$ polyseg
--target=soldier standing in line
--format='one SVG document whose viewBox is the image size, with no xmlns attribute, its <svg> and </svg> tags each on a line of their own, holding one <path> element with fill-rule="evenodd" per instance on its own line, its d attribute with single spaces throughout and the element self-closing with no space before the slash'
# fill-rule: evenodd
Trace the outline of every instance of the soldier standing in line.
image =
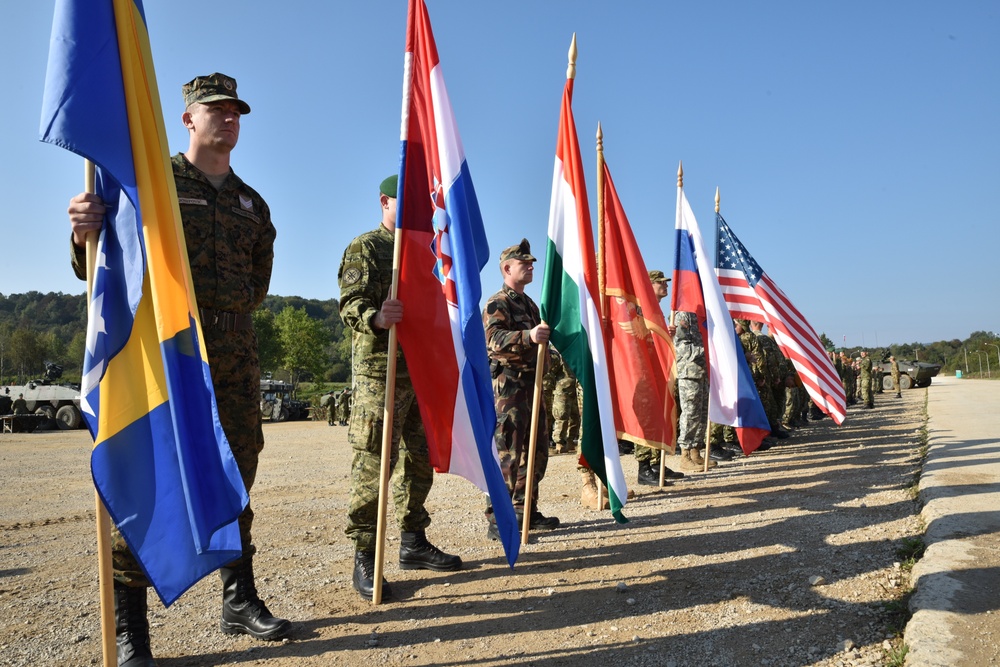
<svg viewBox="0 0 1000 667">
<path fill-rule="evenodd" d="M 901 374 L 898 363 L 894 356 L 890 356 L 892 382 L 896 392 L 894 398 L 902 398 L 901 391 L 901 386 L 900 382 L 901 378 Z"/>
<path fill-rule="evenodd" d="M 250 114 L 250 106 L 237 96 L 235 79 L 216 73 L 195 78 L 181 88 L 186 106 L 181 120 L 189 132 L 189 149 L 171 160 L 191 271 L 218 407 L 219 418 L 249 494 L 255 478 L 259 455 L 264 446 L 260 408 L 260 372 L 252 314 L 266 296 L 271 274 L 275 231 L 266 202 L 231 170 L 230 157 L 239 137 L 241 115 Z M 257 593 L 252 563 L 255 550 L 250 532 L 254 515 L 249 503 L 239 518 L 243 557 L 219 570 L 223 584 L 222 631 L 232 634 L 244 633 L 263 640 L 277 640 L 290 633 L 290 622 L 273 616 Z M 155 665 L 149 645 L 146 589 L 150 584 L 116 528 L 112 537 L 118 664 L 122 667 L 147 667 Z M 73 269 L 79 278 L 86 279 L 85 239 L 88 233 L 100 231 L 106 209 L 97 194 L 81 193 L 72 199 L 68 210 L 73 236 Z"/>
<path fill-rule="evenodd" d="M 352 404 L 352 391 L 350 387 L 345 387 L 341 392 L 338 405 L 339 417 L 339 424 L 342 426 L 346 426 L 349 424 L 350 420 Z"/>
<path fill-rule="evenodd" d="M 634 454 L 638 464 L 637 482 L 641 485 L 654 486 L 659 486 L 659 460 L 662 455 L 661 450 L 656 450 L 642 445 L 636 444 L 634 448 Z M 663 271 L 657 270 L 650 270 L 648 274 L 653 287 L 654 294 L 658 301 L 662 301 L 668 295 L 670 279 L 666 277 Z M 681 472 L 673 471 L 668 466 L 665 470 L 665 480 L 682 478 L 686 475 Z"/>
<path fill-rule="evenodd" d="M 537 508 L 539 483 L 544 477 L 548 462 L 547 427 L 545 412 L 538 416 L 531 507 L 525 508 L 528 456 L 538 345 L 548 345 L 550 327 L 541 321 L 538 307 L 523 289 L 532 281 L 535 257 L 531 255 L 528 240 L 523 238 L 520 244 L 506 248 L 500 254 L 500 267 L 504 283 L 501 289 L 488 300 L 483 312 L 483 318 L 497 413 L 495 436 L 502 470 L 519 523 L 525 511 L 529 513 L 529 525 L 532 530 L 549 530 L 558 527 L 560 519 L 543 515 Z M 491 505 L 487 507 L 488 535 L 491 539 L 500 540 Z"/>
<path fill-rule="evenodd" d="M 860 355 L 860 394 L 863 404 L 863 409 L 873 409 L 874 405 L 874 401 L 872 391 L 872 361 L 866 350 L 861 350 Z"/>
<path fill-rule="evenodd" d="M 29 413 L 26 402 L 23 396 L 23 393 L 19 393 L 17 398 L 12 403 L 12 414 L 17 415 L 26 415 Z"/>
<path fill-rule="evenodd" d="M 571 370 L 558 352 L 550 345 L 550 362 L 553 368 L 545 373 L 547 378 L 551 374 L 555 376 L 550 403 L 546 405 L 547 409 L 551 406 L 552 424 L 551 431 L 555 454 L 572 454 L 576 452 L 580 435 L 581 421 L 581 413 L 577 396 L 577 381 Z"/>
<path fill-rule="evenodd" d="M 763 332 L 763 322 L 749 321 L 750 329 L 755 336 L 763 356 L 764 378 L 765 386 L 758 386 L 771 429 L 771 435 L 779 438 L 788 438 L 788 433 L 781 426 L 782 409 L 785 403 L 785 381 L 787 373 L 784 357 L 775 340 Z"/>
<path fill-rule="evenodd" d="M 319 405 L 327 410 L 328 425 L 332 426 L 336 424 L 337 399 L 334 391 L 332 390 L 325 393 L 320 399 Z"/>
<path fill-rule="evenodd" d="M 341 295 L 340 314 L 344 322 L 352 331 L 352 376 L 357 399 L 349 423 L 348 439 L 353 449 L 351 484 L 346 534 L 356 545 L 352 586 L 365 600 L 373 598 L 377 518 L 390 327 L 403 319 L 403 302 L 389 298 L 391 288 L 398 176 L 394 175 L 383 180 L 379 187 L 382 218 L 378 227 L 355 238 L 345 250 L 338 274 Z M 428 569 L 438 571 L 453 571 L 462 568 L 461 558 L 443 552 L 427 540 L 425 530 L 432 521 L 424 505 L 434 480 L 423 424 L 401 345 L 397 350 L 391 461 L 391 485 L 396 517 L 401 533 L 399 559 L 400 569 Z M 348 404 L 351 395 L 345 390 L 341 395 L 341 403 Z M 392 596 L 387 584 L 383 585 L 383 596 Z"/>
<path fill-rule="evenodd" d="M 686 311 L 675 311 L 667 332 L 674 338 L 676 371 L 678 383 L 677 398 L 680 414 L 678 422 L 678 445 L 681 449 L 680 469 L 693 472 L 703 470 L 705 462 L 702 452 L 705 446 L 708 417 L 708 372 L 706 367 L 704 346 L 696 314 Z M 709 461 L 709 468 L 718 465 L 713 461 Z"/>
</svg>

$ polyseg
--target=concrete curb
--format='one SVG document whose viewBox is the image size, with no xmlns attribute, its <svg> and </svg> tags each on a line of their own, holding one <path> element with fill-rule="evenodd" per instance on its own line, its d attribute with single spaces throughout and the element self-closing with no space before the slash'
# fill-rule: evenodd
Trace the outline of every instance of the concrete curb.
<svg viewBox="0 0 1000 667">
<path fill-rule="evenodd" d="M 981 625 L 988 629 L 1000 625 L 1000 601 L 995 592 L 1000 589 L 1000 556 L 993 547 L 1000 532 L 1000 382 L 938 377 L 928 389 L 928 450 L 919 485 L 927 549 L 912 571 L 915 591 L 910 601 L 911 618 L 903 637 L 909 648 L 905 665 L 915 667 L 938 667 L 977 663 L 971 652 L 970 632 Z"/>
</svg>

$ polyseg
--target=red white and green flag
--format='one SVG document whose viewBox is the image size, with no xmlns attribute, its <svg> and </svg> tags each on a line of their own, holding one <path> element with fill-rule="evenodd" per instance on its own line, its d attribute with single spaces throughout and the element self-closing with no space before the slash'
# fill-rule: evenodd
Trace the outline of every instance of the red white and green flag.
<svg viewBox="0 0 1000 667">
<path fill-rule="evenodd" d="M 579 381 L 583 392 L 581 457 L 608 488 L 611 511 L 618 522 L 626 522 L 622 509 L 626 501 L 627 489 L 621 466 L 614 422 L 607 356 L 600 320 L 596 258 L 582 163 L 572 110 L 573 76 L 569 74 L 563 95 L 556 152 L 541 303 L 541 317 L 552 329 L 551 340 Z"/>
</svg>

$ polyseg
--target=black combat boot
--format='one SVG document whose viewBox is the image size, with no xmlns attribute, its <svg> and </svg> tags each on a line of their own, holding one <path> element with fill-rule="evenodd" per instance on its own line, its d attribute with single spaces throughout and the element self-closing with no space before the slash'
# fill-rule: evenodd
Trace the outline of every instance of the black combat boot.
<svg viewBox="0 0 1000 667">
<path fill-rule="evenodd" d="M 374 551 L 356 551 L 352 585 L 355 589 L 364 599 L 373 600 L 374 588 L 375 555 Z M 382 598 L 391 597 L 391 591 L 388 584 L 383 577 L 382 586 Z"/>
<path fill-rule="evenodd" d="M 462 559 L 455 555 L 446 554 L 429 542 L 426 538 L 425 531 L 421 530 L 414 532 L 402 532 L 399 556 L 399 562 L 400 568 L 405 570 L 420 569 L 426 569 L 438 571 L 452 571 L 459 570 L 462 566 Z"/>
<path fill-rule="evenodd" d="M 130 587 L 115 580 L 114 585 L 114 597 L 117 653 L 117 666 L 122 667 L 157 667 L 150 649 L 149 630 L 147 615 L 147 589 L 143 587 Z"/>
<path fill-rule="evenodd" d="M 652 462 L 648 461 L 639 462 L 637 481 L 639 485 L 656 486 L 660 486 L 659 471 L 653 467 Z M 669 480 L 665 479 L 664 485 L 672 484 Z"/>
<path fill-rule="evenodd" d="M 291 629 L 291 623 L 287 620 L 274 617 L 259 597 L 255 585 L 252 560 L 248 559 L 234 568 L 224 567 L 219 570 L 223 585 L 223 603 L 220 627 L 223 632 L 229 634 L 248 634 L 257 639 L 266 640 L 277 640 L 287 636 Z"/>
</svg>

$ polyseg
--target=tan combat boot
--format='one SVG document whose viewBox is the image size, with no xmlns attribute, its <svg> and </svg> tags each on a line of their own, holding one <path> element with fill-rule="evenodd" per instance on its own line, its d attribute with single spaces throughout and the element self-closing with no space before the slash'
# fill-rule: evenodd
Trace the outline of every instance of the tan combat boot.
<svg viewBox="0 0 1000 667">
<path fill-rule="evenodd" d="M 598 510 L 598 491 L 595 476 L 592 470 L 585 470 L 581 472 L 583 483 L 581 494 L 581 504 L 584 508 Z M 603 509 L 609 508 L 607 496 L 605 496 Z"/>
<path fill-rule="evenodd" d="M 705 464 L 705 460 L 702 454 L 702 450 L 693 448 L 689 450 L 688 449 L 691 460 L 697 465 L 698 470 L 704 470 Z M 709 469 L 713 468 L 717 466 L 717 462 L 713 460 L 709 459 L 708 464 Z"/>
<path fill-rule="evenodd" d="M 697 453 L 697 450 L 691 449 L 681 449 L 681 460 L 679 466 L 681 470 L 685 471 L 694 472 L 703 470 L 703 460 L 700 464 L 692 458 L 692 453 Z M 698 460 L 702 460 L 700 456 Z"/>
</svg>

